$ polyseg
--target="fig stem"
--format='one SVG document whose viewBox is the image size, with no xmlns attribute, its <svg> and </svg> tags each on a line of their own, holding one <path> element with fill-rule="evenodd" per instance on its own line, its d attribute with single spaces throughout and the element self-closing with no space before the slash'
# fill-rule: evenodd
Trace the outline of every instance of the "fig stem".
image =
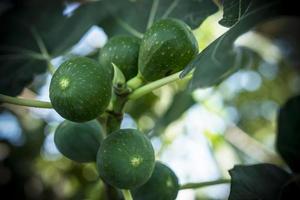
<svg viewBox="0 0 300 200">
<path fill-rule="evenodd" d="M 127 85 L 130 89 L 134 90 L 138 88 L 143 85 L 144 81 L 140 75 L 138 73 L 138 75 L 134 77 L 128 81 L 127 80 Z"/>
<path fill-rule="evenodd" d="M 7 103 L 16 105 L 32 107 L 41 108 L 52 108 L 52 106 L 50 102 L 47 102 L 38 100 L 22 98 L 8 96 L 6 95 L 0 94 L 0 103 Z"/>
<path fill-rule="evenodd" d="M 128 97 L 129 100 L 134 100 L 139 98 L 146 94 L 167 84 L 180 80 L 184 80 L 182 79 L 180 79 L 179 75 L 183 72 L 181 71 L 179 71 L 179 72 L 155 81 L 145 85 L 133 91 Z M 191 73 L 184 77 L 184 79 L 190 79 L 192 77 L 192 73 Z"/>
<path fill-rule="evenodd" d="M 122 194 L 123 194 L 125 200 L 133 200 L 132 196 L 129 190 L 122 190 Z"/>
<path fill-rule="evenodd" d="M 229 179 L 221 179 L 217 180 L 211 181 L 196 183 L 188 183 L 180 186 L 180 190 L 189 189 L 193 189 L 209 186 L 220 184 L 226 184 L 231 182 L 231 180 Z"/>
</svg>

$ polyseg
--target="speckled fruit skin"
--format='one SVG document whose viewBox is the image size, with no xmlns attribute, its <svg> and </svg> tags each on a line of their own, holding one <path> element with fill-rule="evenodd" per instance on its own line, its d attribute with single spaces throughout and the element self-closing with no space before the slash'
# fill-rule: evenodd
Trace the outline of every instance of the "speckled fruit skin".
<svg viewBox="0 0 300 200">
<path fill-rule="evenodd" d="M 177 72 L 181 70 L 197 55 L 198 51 L 198 44 L 192 32 L 188 26 L 183 22 L 179 20 L 175 19 L 164 19 L 154 23 L 146 32 L 143 37 L 141 43 L 139 55 L 139 59 L 138 64 L 140 73 L 145 80 L 149 81 L 153 81 L 162 78 L 166 76 Z"/>
<path fill-rule="evenodd" d="M 150 177 L 153 171 L 155 163 L 155 159 L 154 152 L 153 148 L 148 138 L 137 130 L 133 129 L 121 129 L 110 134 L 102 143 L 97 155 L 97 165 L 100 176 L 108 183 L 118 188 L 123 189 L 133 189 L 140 186 L 146 182 Z"/>
<path fill-rule="evenodd" d="M 99 123 L 95 120 L 90 121 L 82 123 L 77 123 L 66 120 L 60 124 L 57 128 L 54 135 L 54 141 L 56 146 L 61 153 L 66 157 L 74 161 L 79 162 L 95 162 L 96 158 L 97 152 L 103 139 L 103 130 Z"/>
<path fill-rule="evenodd" d="M 66 61 L 60 65 L 60 66 L 53 75 L 50 85 L 50 99 L 54 109 L 63 117 L 71 121 L 80 122 L 88 121 L 94 119 L 104 111 L 108 105 L 111 98 L 112 88 L 112 82 L 110 72 L 104 67 L 95 61 L 91 59 L 83 57 L 78 57 Z"/>
<path fill-rule="evenodd" d="M 132 191 L 133 199 L 136 200 L 175 200 L 177 196 L 179 188 L 178 178 L 177 177 L 175 173 L 168 167 L 162 163 L 160 162 L 156 162 L 155 167 L 155 168 L 151 177 L 145 184 L 138 188 Z"/>
<path fill-rule="evenodd" d="M 140 39 L 136 38 L 137 37 L 129 36 L 122 35 L 120 36 L 116 36 L 109 39 L 105 46 L 101 49 L 99 57 L 99 62 L 106 67 L 112 68 L 112 64 L 110 63 L 114 63 L 123 73 L 127 81 L 128 80 L 137 75 L 138 71 L 138 57 L 140 45 Z"/>
</svg>

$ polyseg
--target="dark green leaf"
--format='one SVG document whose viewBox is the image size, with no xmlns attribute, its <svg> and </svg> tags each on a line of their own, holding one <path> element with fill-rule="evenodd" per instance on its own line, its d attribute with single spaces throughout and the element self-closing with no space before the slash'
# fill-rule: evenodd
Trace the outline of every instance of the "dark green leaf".
<svg viewBox="0 0 300 200">
<path fill-rule="evenodd" d="M 246 11 L 246 10 L 248 7 L 251 0 L 238 0 L 240 1 L 234 0 L 224 0 L 223 7 L 223 18 L 218 22 L 222 25 L 226 27 L 230 27 L 236 23 L 238 21 L 239 21 L 242 16 Z"/>
<path fill-rule="evenodd" d="M 91 26 L 96 25 L 100 21 L 106 17 L 109 13 L 103 8 L 105 4 L 101 1 L 97 2 L 94 2 L 81 5 L 78 9 L 76 9 L 70 17 L 62 16 L 54 22 L 52 27 L 47 31 L 40 32 L 43 36 L 47 46 L 49 49 L 50 53 L 53 52 L 52 54 L 56 56 L 61 54 L 70 49 L 74 44 L 78 42 L 83 35 Z M 56 34 L 60 32 L 62 34 Z M 101 12 L 98 11 L 101 10 Z"/>
<path fill-rule="evenodd" d="M 193 29 L 197 28 L 207 17 L 218 11 L 218 7 L 210 0 L 161 0 L 159 8 L 157 17 L 155 18 L 157 19 L 161 18 L 166 12 L 166 8 L 172 8 L 174 9 L 170 9 L 170 13 L 168 17 L 180 19 L 184 21 Z"/>
<path fill-rule="evenodd" d="M 44 16 L 39 17 L 42 13 L 40 7 L 36 8 L 36 1 L 19 1 L 14 6 L 1 15 L 0 22 L 1 26 L 0 35 L 0 77 L 1 81 L 0 88 L 0 93 L 4 93 L 10 95 L 16 95 L 20 93 L 25 85 L 29 84 L 33 78 L 33 74 L 44 72 L 46 67 L 43 61 L 34 58 L 28 53 L 40 53 L 37 43 L 33 36 L 32 32 L 33 25 L 36 26 L 38 25 L 37 21 L 42 19 Z M 63 8 L 60 1 L 55 0 L 50 4 L 46 0 L 45 3 L 44 15 L 47 15 L 50 11 L 60 11 L 61 13 Z M 52 13 L 56 17 L 56 12 Z"/>
<path fill-rule="evenodd" d="M 290 175 L 286 172 L 280 168 L 274 165 L 268 164 L 257 164 L 259 165 L 244 166 L 240 165 L 236 166 L 231 170 L 229 172 L 232 180 L 231 183 L 231 189 L 230 193 L 229 200 L 271 200 L 278 199 L 280 192 L 281 187 L 287 182 L 290 177 Z"/>
<path fill-rule="evenodd" d="M 156 125 L 153 132 L 154 135 L 158 135 L 161 134 L 168 125 L 182 116 L 183 113 L 193 105 L 195 104 L 195 101 L 192 96 L 188 90 L 184 90 L 186 91 L 180 91 L 174 95 L 173 101 L 172 102 L 167 110 L 163 115 L 156 123 Z"/>
<path fill-rule="evenodd" d="M 107 5 L 107 9 L 111 11 L 111 12 L 114 17 L 108 16 L 104 21 L 100 23 L 100 26 L 104 27 L 105 31 L 110 35 L 121 34 L 128 33 L 122 22 L 134 28 L 140 32 L 145 32 L 147 26 L 148 20 L 153 2 L 153 0 L 140 0 L 133 1 L 127 0 L 123 1 L 117 0 L 106 0 L 110 3 Z M 159 0 L 161 1 L 154 0 L 158 2 L 157 11 L 153 21 L 155 21 L 163 17 L 168 17 L 180 19 L 186 22 L 192 29 L 196 28 L 210 15 L 214 13 L 218 10 L 217 6 L 210 0 Z M 118 8 L 115 6 L 118 5 Z"/>
<path fill-rule="evenodd" d="M 33 0 L 29 1 L 20 1 L 13 7 L 3 14 L 0 19 L 1 26 L 0 35 L 0 80 L 0 93 L 14 96 L 20 93 L 24 87 L 31 82 L 35 74 L 41 73 L 45 71 L 47 62 L 41 55 L 41 45 L 39 46 L 37 42 L 38 36 L 43 41 L 44 45 L 51 57 L 57 56 L 71 48 L 91 26 L 95 24 L 108 13 L 104 11 L 99 12 L 102 2 L 91 3 L 83 5 L 76 9 L 71 16 L 67 16 L 63 15 L 64 6 L 64 2 L 60 0 L 47 0 L 42 1 Z M 39 54 L 38 58 L 35 56 Z"/>
<path fill-rule="evenodd" d="M 24 86 L 29 85 L 32 80 L 34 75 L 45 71 L 44 63 L 38 60 L 29 60 L 25 62 L 23 61 L 25 60 L 20 60 L 18 61 L 8 61 L 3 64 L 5 62 L 0 62 L 2 66 L 1 65 L 0 72 L 0 93 L 4 94 L 13 95 L 17 95 L 22 92 Z"/>
<path fill-rule="evenodd" d="M 293 171 L 299 173 L 300 171 L 300 114 L 299 116 L 300 110 L 300 96 L 296 96 L 288 100 L 286 104 L 282 107 L 279 113 L 278 122 L 278 132 L 276 146 L 277 146 L 277 150 Z"/>
<path fill-rule="evenodd" d="M 259 65 L 257 64 L 263 61 L 263 59 L 259 53 L 254 50 L 247 47 L 241 47 L 243 46 L 239 47 L 239 48 L 241 52 L 241 57 L 237 66 L 239 66 L 245 69 L 249 68 L 248 69 L 253 67 L 254 66 Z"/>
<path fill-rule="evenodd" d="M 282 14 L 290 14 L 284 9 L 285 7 L 282 2 L 276 0 L 270 1 L 264 1 L 252 0 L 247 9 L 247 10 L 237 23 L 228 31 L 217 39 L 212 43 L 205 49 L 187 66 L 181 76 L 182 77 L 188 73 L 194 68 L 196 68 L 194 74 L 193 78 L 191 82 L 191 88 L 194 89 L 200 87 L 208 87 L 220 82 L 221 81 L 236 70 L 241 67 L 240 63 L 243 53 L 242 55 L 243 50 L 238 47 L 234 46 L 234 41 L 241 35 L 257 25 L 265 21 L 279 16 Z"/>
</svg>

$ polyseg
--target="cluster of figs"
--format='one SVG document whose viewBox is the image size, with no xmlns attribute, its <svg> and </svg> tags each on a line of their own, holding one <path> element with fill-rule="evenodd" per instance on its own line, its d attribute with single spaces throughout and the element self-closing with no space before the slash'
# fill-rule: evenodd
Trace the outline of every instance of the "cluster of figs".
<svg viewBox="0 0 300 200">
<path fill-rule="evenodd" d="M 111 100 L 112 94 L 114 72 L 112 63 L 120 69 L 127 80 L 138 77 L 145 82 L 151 82 L 182 70 L 195 56 L 198 52 L 197 42 L 190 28 L 183 21 L 168 18 L 157 21 L 147 30 L 141 39 L 131 36 L 113 36 L 100 51 L 98 61 L 85 57 L 76 57 L 63 62 L 53 75 L 50 86 L 50 99 L 54 109 L 66 120 L 57 127 L 54 137 L 54 141 L 59 151 L 66 157 L 77 162 L 96 162 L 100 177 L 105 182 L 117 188 L 130 190 L 134 200 L 172 200 L 176 198 L 179 188 L 178 179 L 172 170 L 164 164 L 155 160 L 155 153 L 150 141 L 146 135 L 135 129 L 122 129 L 105 134 L 101 124 L 95 119 L 105 112 Z"/>
</svg>

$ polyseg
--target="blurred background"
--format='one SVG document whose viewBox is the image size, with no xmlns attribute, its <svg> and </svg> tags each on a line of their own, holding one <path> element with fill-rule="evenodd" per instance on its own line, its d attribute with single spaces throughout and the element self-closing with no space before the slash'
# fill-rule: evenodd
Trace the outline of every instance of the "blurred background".
<svg viewBox="0 0 300 200">
<path fill-rule="evenodd" d="M 278 109 L 287 99 L 300 92 L 300 79 L 299 72 L 300 66 L 297 36 L 299 34 L 300 23 L 291 18 L 281 18 L 261 25 L 237 39 L 236 44 L 252 49 L 248 56 L 249 62 L 217 86 L 205 89 L 199 89 L 191 93 L 187 90 L 188 82 L 183 81 L 165 86 L 126 106 L 126 114 L 121 127 L 137 127 L 150 136 L 158 159 L 170 166 L 177 175 L 181 184 L 214 180 L 221 178 L 229 178 L 228 170 L 237 164 L 251 164 L 265 162 L 286 166 L 273 148 L 276 136 L 276 120 Z M 101 199 L 105 190 L 102 183 L 99 179 L 94 164 L 78 164 L 63 157 L 56 148 L 53 141 L 53 134 L 58 124 L 63 120 L 54 110 L 31 108 L 3 104 L 0 109 L 0 195 L 5 199 Z M 85 55 L 96 58 L 98 54 L 98 50 L 104 45 L 108 38 L 104 30 L 98 26 L 92 26 L 72 49 L 69 55 L 53 59 L 52 63 L 56 67 L 69 56 L 80 55 Z M 222 13 L 218 12 L 206 19 L 202 25 L 194 31 L 201 50 L 227 30 L 217 23 L 222 17 Z M 194 190 L 181 190 L 176 200 L 228 199 L 230 184 L 223 184 Z M 48 90 L 51 76 L 48 72 L 37 76 L 29 86 L 23 90 L 21 96 L 49 101 Z M 80 4 L 71 2 L 64 10 L 64 15 L 70 15 Z"/>
</svg>

